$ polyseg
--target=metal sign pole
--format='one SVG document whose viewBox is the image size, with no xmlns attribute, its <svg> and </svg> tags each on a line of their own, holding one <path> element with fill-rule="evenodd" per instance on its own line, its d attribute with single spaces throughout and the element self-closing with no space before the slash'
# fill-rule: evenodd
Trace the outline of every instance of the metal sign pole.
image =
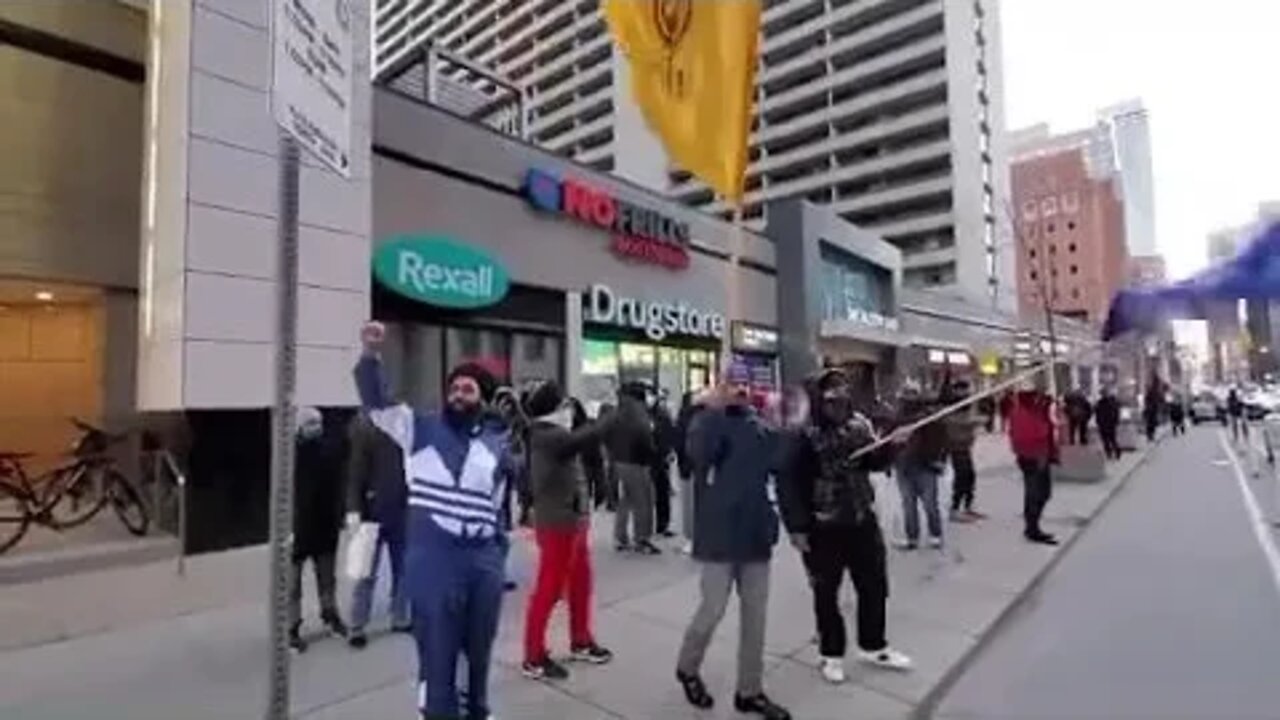
<svg viewBox="0 0 1280 720">
<path fill-rule="evenodd" d="M 289 603 L 292 568 L 293 497 L 296 409 L 296 368 L 299 193 L 299 147 L 287 132 L 281 132 L 279 147 L 279 191 L 276 352 L 274 369 L 275 393 L 272 414 L 272 453 L 270 483 L 270 577 L 269 632 L 270 646 L 269 695 L 265 720 L 288 720 L 290 713 L 290 663 L 289 631 L 291 622 Z"/>
</svg>

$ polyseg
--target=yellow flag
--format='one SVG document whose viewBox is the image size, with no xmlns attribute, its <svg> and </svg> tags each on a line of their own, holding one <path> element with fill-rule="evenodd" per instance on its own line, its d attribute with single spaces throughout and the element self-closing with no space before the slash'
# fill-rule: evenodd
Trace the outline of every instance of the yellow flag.
<svg viewBox="0 0 1280 720">
<path fill-rule="evenodd" d="M 634 98 L 649 126 L 663 142 L 670 159 L 708 184 L 712 189 L 734 202 L 740 201 L 744 191 L 761 11 L 761 0 L 606 0 L 605 15 L 615 40 L 629 60 Z"/>
</svg>

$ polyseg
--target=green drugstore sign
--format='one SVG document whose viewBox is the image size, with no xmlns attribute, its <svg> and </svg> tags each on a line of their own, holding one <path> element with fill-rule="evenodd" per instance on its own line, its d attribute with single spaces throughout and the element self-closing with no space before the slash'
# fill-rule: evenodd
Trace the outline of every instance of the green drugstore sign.
<svg viewBox="0 0 1280 720">
<path fill-rule="evenodd" d="M 493 305 L 501 301 L 508 292 L 510 284 L 508 272 L 500 262 L 482 250 L 439 236 L 396 236 L 377 246 L 373 259 L 373 272 L 379 282 L 392 291 L 405 297 L 432 305 L 460 309 L 474 309 Z"/>
</svg>

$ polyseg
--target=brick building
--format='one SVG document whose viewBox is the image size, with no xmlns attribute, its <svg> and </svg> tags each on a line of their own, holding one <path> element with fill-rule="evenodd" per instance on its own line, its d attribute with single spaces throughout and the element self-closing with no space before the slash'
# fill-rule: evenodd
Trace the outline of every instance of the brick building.
<svg viewBox="0 0 1280 720">
<path fill-rule="evenodd" d="M 1095 323 L 1103 323 L 1111 298 L 1126 282 L 1129 269 L 1122 190 L 1109 135 L 1103 127 L 1060 136 L 1050 136 L 1044 126 L 1022 134 L 1011 163 L 1013 240 L 1016 244 L 1019 309 L 1025 318 L 1042 315 L 1046 298 L 1055 313 Z"/>
</svg>

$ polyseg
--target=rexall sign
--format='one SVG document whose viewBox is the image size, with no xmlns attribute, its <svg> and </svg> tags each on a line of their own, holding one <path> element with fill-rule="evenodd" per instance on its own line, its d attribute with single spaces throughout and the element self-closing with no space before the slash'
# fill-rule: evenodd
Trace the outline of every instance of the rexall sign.
<svg viewBox="0 0 1280 720">
<path fill-rule="evenodd" d="M 396 236 L 383 243 L 376 249 L 373 260 L 374 273 L 379 282 L 392 291 L 411 299 L 433 305 L 459 309 L 473 309 L 497 304 L 507 295 L 510 283 L 508 272 L 502 264 L 483 250 L 441 236 Z"/>
</svg>

